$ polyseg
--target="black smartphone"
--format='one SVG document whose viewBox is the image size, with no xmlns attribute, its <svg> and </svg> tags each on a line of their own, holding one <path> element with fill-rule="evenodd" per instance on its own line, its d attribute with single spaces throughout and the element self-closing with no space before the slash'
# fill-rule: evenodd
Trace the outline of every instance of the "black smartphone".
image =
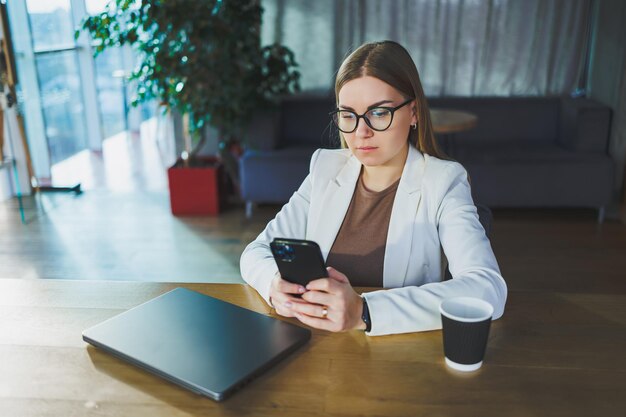
<svg viewBox="0 0 626 417">
<path fill-rule="evenodd" d="M 270 244 L 271 250 L 282 278 L 288 281 L 305 286 L 312 280 L 328 276 L 323 256 L 318 244 L 314 241 L 282 238 L 275 238 Z"/>
</svg>

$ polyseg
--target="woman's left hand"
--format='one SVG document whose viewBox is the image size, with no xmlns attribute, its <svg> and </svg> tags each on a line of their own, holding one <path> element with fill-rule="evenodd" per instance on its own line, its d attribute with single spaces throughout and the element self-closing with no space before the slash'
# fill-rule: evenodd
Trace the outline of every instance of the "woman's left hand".
<svg viewBox="0 0 626 417">
<path fill-rule="evenodd" d="M 347 277 L 342 273 L 329 266 L 328 270 L 329 278 L 318 279 L 310 282 L 306 287 L 307 291 L 302 295 L 303 299 L 312 304 L 294 304 L 292 308 L 295 317 L 308 326 L 329 331 L 340 332 L 355 329 L 365 329 L 365 324 L 361 318 L 363 306 L 362 298 L 352 288 Z"/>
</svg>

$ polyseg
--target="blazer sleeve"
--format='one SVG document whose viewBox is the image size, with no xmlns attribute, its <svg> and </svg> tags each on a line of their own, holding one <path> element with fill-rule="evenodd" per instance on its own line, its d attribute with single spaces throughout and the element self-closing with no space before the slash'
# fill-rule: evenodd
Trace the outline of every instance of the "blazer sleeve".
<svg viewBox="0 0 626 417">
<path fill-rule="evenodd" d="M 250 285 L 270 304 L 269 295 L 271 283 L 278 271 L 276 263 L 272 255 L 269 244 L 276 237 L 286 237 L 298 239 L 305 239 L 312 187 L 312 172 L 320 152 L 318 149 L 312 156 L 310 166 L 310 172 L 298 189 L 275 217 L 268 224 L 258 237 L 245 248 L 240 259 L 240 269 L 243 279 Z"/>
<path fill-rule="evenodd" d="M 472 199 L 466 171 L 460 164 L 452 163 L 440 174 L 443 179 L 436 188 L 427 190 L 432 194 L 428 201 L 433 205 L 427 208 L 432 215 L 428 218 L 437 224 L 439 239 L 449 263 L 452 280 L 422 285 L 384 290 L 364 294 L 370 311 L 372 326 L 369 335 L 379 335 L 433 330 L 442 328 L 439 306 L 444 299 L 459 296 L 477 297 L 490 303 L 494 308 L 493 320 L 502 316 L 507 296 L 507 286 L 501 275 L 496 259 L 484 230 L 478 219 L 477 211 Z"/>
</svg>

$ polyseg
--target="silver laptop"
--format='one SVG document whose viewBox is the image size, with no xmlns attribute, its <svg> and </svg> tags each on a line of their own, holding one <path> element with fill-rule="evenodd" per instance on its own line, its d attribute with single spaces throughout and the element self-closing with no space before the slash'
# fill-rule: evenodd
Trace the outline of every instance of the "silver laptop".
<svg viewBox="0 0 626 417">
<path fill-rule="evenodd" d="M 120 358 L 190 390 L 218 401 L 225 399 L 228 395 L 284 358 L 310 339 L 311 331 L 184 288 L 178 288 L 118 315 L 83 332 L 83 340 Z"/>
</svg>

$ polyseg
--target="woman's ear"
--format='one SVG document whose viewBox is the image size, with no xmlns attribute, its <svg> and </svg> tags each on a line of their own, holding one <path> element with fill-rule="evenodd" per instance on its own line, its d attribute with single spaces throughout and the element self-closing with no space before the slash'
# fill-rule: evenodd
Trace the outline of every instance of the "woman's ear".
<svg viewBox="0 0 626 417">
<path fill-rule="evenodd" d="M 411 104 L 411 109 L 412 115 L 411 124 L 417 124 L 418 122 L 417 109 L 417 105 L 415 99 Z"/>
</svg>

